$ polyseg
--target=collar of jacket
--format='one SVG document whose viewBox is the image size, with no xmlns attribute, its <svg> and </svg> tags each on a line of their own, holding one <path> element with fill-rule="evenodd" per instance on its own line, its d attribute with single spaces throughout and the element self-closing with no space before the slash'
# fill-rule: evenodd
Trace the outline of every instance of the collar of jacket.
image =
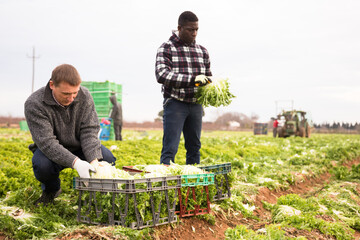
<svg viewBox="0 0 360 240">
<path fill-rule="evenodd" d="M 48 105 L 54 105 L 61 106 L 55 100 L 52 94 L 52 90 L 51 89 L 50 90 L 49 81 L 45 88 L 43 99 L 43 103 L 44 102 Z M 78 94 L 74 100 L 69 106 L 75 103 L 80 101 L 79 99 L 84 97 L 84 94 L 82 88 L 80 87 Z M 65 106 L 65 108 L 68 107 L 68 106 Z"/>
<path fill-rule="evenodd" d="M 185 46 L 194 47 L 196 43 L 196 41 L 192 42 L 194 43 L 188 44 L 182 41 L 178 35 L 178 31 L 177 30 L 173 30 L 172 33 L 172 35 L 169 40 L 173 42 L 175 45 L 180 46 Z"/>
</svg>

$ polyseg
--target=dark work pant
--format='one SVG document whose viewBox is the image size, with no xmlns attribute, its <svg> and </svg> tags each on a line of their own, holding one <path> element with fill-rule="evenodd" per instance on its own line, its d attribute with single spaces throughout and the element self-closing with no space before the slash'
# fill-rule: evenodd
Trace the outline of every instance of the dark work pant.
<svg viewBox="0 0 360 240">
<path fill-rule="evenodd" d="M 41 182 L 41 187 L 43 191 L 52 192 L 60 190 L 60 182 L 59 175 L 62 170 L 67 168 L 54 162 L 50 160 L 37 148 L 34 153 L 32 160 L 34 174 L 37 180 Z M 102 161 L 106 161 L 113 165 L 115 164 L 116 159 L 111 152 L 111 151 L 102 145 L 101 144 L 101 149 L 103 157 Z M 82 160 L 86 159 L 83 153 L 80 149 L 79 151 L 72 153 L 77 156 Z"/>
<path fill-rule="evenodd" d="M 186 164 L 200 164 L 200 152 L 201 144 L 200 140 L 202 123 L 203 109 L 200 104 L 186 103 L 170 98 L 166 98 L 163 105 L 164 109 L 163 120 L 163 143 L 160 161 L 163 164 L 170 164 L 170 161 L 174 162 L 174 159 L 178 149 L 181 133 L 183 132 L 185 142 L 186 156 Z"/>
<path fill-rule="evenodd" d="M 114 121 L 113 124 L 115 136 L 115 140 L 118 140 L 122 141 L 122 137 L 121 133 L 122 129 L 122 123 L 120 122 Z"/>
<path fill-rule="evenodd" d="M 273 127 L 273 137 L 275 138 L 277 135 L 277 128 L 275 127 Z"/>
</svg>

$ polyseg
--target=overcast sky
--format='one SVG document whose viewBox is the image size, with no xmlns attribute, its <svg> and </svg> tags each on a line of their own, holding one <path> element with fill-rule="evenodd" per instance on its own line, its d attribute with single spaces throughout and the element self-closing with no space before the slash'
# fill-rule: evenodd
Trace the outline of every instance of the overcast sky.
<svg viewBox="0 0 360 240">
<path fill-rule="evenodd" d="M 124 120 L 129 121 L 152 121 L 162 108 L 161 84 L 157 84 L 154 71 L 156 51 L 159 46 L 171 36 L 171 31 L 177 28 L 177 20 L 182 11 L 191 10 L 199 17 L 199 29 L 197 42 L 207 48 L 210 55 L 213 76 L 229 78 L 230 88 L 236 98 L 229 107 L 206 109 L 205 121 L 212 121 L 224 112 L 238 112 L 248 115 L 257 114 L 261 121 L 267 121 L 274 116 L 277 110 L 293 108 L 307 111 L 311 113 L 313 121 L 317 123 L 339 121 L 360 123 L 360 0 L 303 0 L 299 1 L 283 0 L 184 1 L 118 0 L 89 1 L 13 0 L 0 0 L 0 116 L 24 116 L 23 104 L 31 93 L 32 79 L 32 48 L 35 47 L 35 90 L 47 84 L 54 68 L 58 65 L 68 62 L 76 67 L 84 81 L 112 81 L 123 85 L 123 98 Z"/>
</svg>

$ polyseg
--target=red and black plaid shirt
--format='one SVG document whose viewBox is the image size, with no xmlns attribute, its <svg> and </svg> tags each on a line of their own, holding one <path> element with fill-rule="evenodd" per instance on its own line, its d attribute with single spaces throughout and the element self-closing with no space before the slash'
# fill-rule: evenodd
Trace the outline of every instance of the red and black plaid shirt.
<svg viewBox="0 0 360 240">
<path fill-rule="evenodd" d="M 193 43 L 190 45 L 186 44 L 182 41 L 180 39 L 174 31 L 169 40 L 161 45 L 157 51 L 156 64 L 156 76 L 158 83 L 163 84 L 162 89 L 164 98 L 168 98 L 170 97 L 181 101 L 194 103 L 197 99 L 193 96 L 197 90 L 195 86 L 195 77 L 198 75 L 203 74 L 207 76 L 212 76 L 210 69 L 210 62 L 209 55 L 206 49 L 200 45 Z"/>
</svg>

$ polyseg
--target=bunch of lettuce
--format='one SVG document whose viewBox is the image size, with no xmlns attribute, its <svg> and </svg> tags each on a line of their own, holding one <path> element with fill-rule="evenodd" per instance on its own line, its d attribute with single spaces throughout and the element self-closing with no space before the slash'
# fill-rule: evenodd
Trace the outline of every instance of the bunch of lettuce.
<svg viewBox="0 0 360 240">
<path fill-rule="evenodd" d="M 198 87 L 198 91 L 196 92 L 195 97 L 197 98 L 197 102 L 205 107 L 212 106 L 214 107 L 227 106 L 231 103 L 232 99 L 236 96 L 229 91 L 229 86 L 228 79 L 224 79 L 210 78 L 212 79 L 212 83 L 210 83 L 204 86 Z"/>
<path fill-rule="evenodd" d="M 192 165 L 179 165 L 175 163 L 171 162 L 170 161 L 170 165 L 168 166 L 162 164 L 156 165 L 138 165 L 134 166 L 134 169 L 142 170 L 148 172 L 155 174 L 160 174 L 164 176 L 171 175 L 187 175 L 198 174 L 202 174 L 206 173 L 205 171 L 199 168 Z"/>
</svg>

